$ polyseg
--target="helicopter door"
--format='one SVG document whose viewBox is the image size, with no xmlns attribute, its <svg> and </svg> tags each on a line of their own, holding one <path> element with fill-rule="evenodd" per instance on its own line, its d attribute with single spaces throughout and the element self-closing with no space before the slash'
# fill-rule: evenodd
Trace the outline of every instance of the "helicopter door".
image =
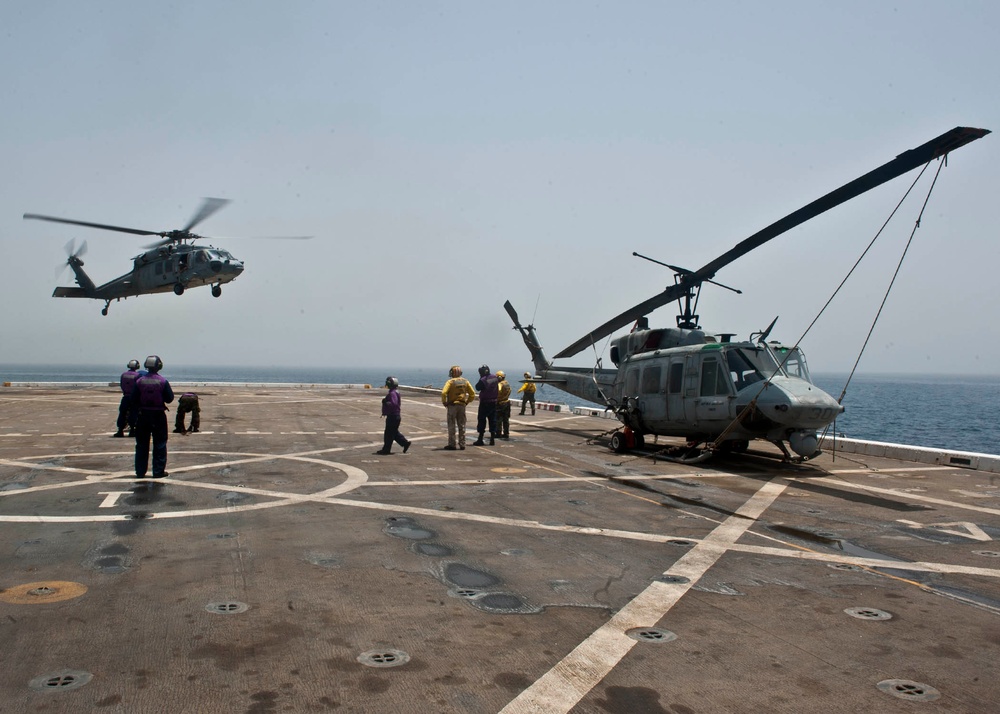
<svg viewBox="0 0 1000 714">
<path fill-rule="evenodd" d="M 651 422 L 663 420 L 666 416 L 666 402 L 664 397 L 663 379 L 662 375 L 663 371 L 662 361 L 658 361 L 654 364 L 650 363 L 644 366 L 641 376 L 639 406 L 643 420 L 648 426 Z"/>
<path fill-rule="evenodd" d="M 671 359 L 668 369 L 666 391 L 666 418 L 676 422 L 685 420 L 684 389 L 684 379 L 685 357 Z"/>
<path fill-rule="evenodd" d="M 730 404 L 733 391 L 728 367 L 724 365 L 716 353 L 702 357 L 700 388 L 695 410 L 697 420 L 701 423 L 708 422 L 729 422 Z"/>
</svg>

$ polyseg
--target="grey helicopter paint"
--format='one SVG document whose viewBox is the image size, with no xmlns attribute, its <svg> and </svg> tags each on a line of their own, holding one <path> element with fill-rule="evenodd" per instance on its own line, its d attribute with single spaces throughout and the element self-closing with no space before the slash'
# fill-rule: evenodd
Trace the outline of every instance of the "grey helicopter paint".
<svg viewBox="0 0 1000 714">
<path fill-rule="evenodd" d="M 194 241 L 207 239 L 191 232 L 194 227 L 230 202 L 226 199 L 206 198 L 197 212 L 183 229 L 157 232 L 27 213 L 22 218 L 69 224 L 146 236 L 159 236 L 163 239 L 147 247 L 146 251 L 133 258 L 133 267 L 131 271 L 101 285 L 96 285 L 83 268 L 82 256 L 86 251 L 86 241 L 76 250 L 72 240 L 67 246 L 67 263 L 73 271 L 78 287 L 56 287 L 52 297 L 84 298 L 104 300 L 105 304 L 101 312 L 107 316 L 111 301 L 142 295 L 169 292 L 181 295 L 189 288 L 210 285 L 213 297 L 221 297 L 222 285 L 236 279 L 244 271 L 244 264 L 227 250 L 208 245 L 196 245 Z M 304 239 L 309 237 L 302 236 L 288 239 Z"/>
<path fill-rule="evenodd" d="M 690 462 L 706 458 L 717 450 L 741 452 L 755 439 L 767 440 L 780 448 L 786 459 L 793 459 L 788 447 L 803 460 L 819 455 L 817 431 L 829 426 L 844 409 L 837 400 L 811 383 L 804 353 L 797 345 L 789 347 L 767 339 L 776 321 L 746 341 L 733 341 L 731 334 L 711 334 L 701 329 L 694 307 L 703 282 L 724 286 L 712 280 L 720 269 L 759 246 L 798 225 L 877 186 L 936 159 L 944 160 L 948 153 L 988 134 L 989 130 L 957 127 L 827 194 L 756 233 L 696 271 L 660 263 L 674 271 L 674 283 L 655 296 L 616 316 L 555 355 L 556 359 L 573 356 L 622 328 L 634 323 L 633 331 L 612 341 L 609 356 L 617 369 L 601 368 L 600 359 L 594 368 L 556 367 L 545 357 L 532 325 L 523 326 L 509 300 L 504 306 L 530 353 L 538 381 L 611 409 L 626 429 L 612 434 L 611 447 L 620 452 L 631 446 L 642 447 L 646 436 L 683 437 L 688 443 L 666 457 Z M 675 300 L 681 305 L 676 327 L 649 330 L 646 314 Z"/>
</svg>

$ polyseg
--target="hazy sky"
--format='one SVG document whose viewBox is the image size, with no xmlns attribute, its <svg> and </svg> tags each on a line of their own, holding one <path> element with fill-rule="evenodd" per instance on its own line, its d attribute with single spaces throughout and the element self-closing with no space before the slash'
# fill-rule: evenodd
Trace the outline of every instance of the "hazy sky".
<svg viewBox="0 0 1000 714">
<path fill-rule="evenodd" d="M 0 11 L 0 152 L 0 298 L 3 308 L 0 362 L 113 364 L 158 352 L 168 364 L 429 367 L 488 364 L 517 374 L 531 364 L 502 307 L 506 298 L 535 326 L 549 355 L 673 281 L 668 270 L 630 256 L 633 251 L 695 270 L 785 214 L 957 125 L 1000 130 L 1000 5 L 995 2 L 443 2 L 203 2 L 191 3 L 73 2 L 5 3 Z M 1000 135 L 993 134 L 951 154 L 861 365 L 861 371 L 1000 373 L 995 202 L 1000 184 Z M 772 336 L 790 342 L 799 337 L 916 176 L 915 171 L 793 230 L 722 270 L 716 277 L 744 294 L 706 286 L 698 309 L 704 328 L 746 336 L 780 316 Z M 70 272 L 55 276 L 69 239 L 87 240 L 86 269 L 98 284 L 126 272 L 148 238 L 22 219 L 28 211 L 156 231 L 183 227 L 207 195 L 234 201 L 195 229 L 246 262 L 246 272 L 214 299 L 207 287 L 116 302 L 102 318 L 100 301 L 51 298 L 55 285 L 74 285 Z M 840 298 L 803 341 L 813 371 L 847 371 L 858 353 L 929 186 L 925 180 Z M 654 311 L 652 325 L 674 325 L 674 307 Z M 308 242 L 252 240 L 264 235 L 314 235 Z M 585 352 L 565 364 L 591 365 L 594 354 Z"/>
</svg>

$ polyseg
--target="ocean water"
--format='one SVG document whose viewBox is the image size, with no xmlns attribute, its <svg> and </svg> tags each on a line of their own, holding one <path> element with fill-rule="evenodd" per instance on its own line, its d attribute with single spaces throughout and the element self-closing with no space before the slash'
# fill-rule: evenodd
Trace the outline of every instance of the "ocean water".
<svg viewBox="0 0 1000 714">
<path fill-rule="evenodd" d="M 837 433 L 847 437 L 1000 455 L 1000 376 L 904 375 L 855 375 L 843 400 L 846 409 L 835 425 Z M 163 375 L 176 382 L 301 383 L 317 384 L 366 383 L 377 387 L 382 385 L 389 372 L 375 368 L 208 367 L 169 364 Z M 0 382 L 116 382 L 124 367 L 115 365 L 85 366 L 0 364 Z M 411 369 L 393 372 L 403 385 L 441 388 L 448 377 L 445 369 Z M 539 385 L 537 400 L 576 406 L 591 404 L 546 385 Z M 845 386 L 846 375 L 818 374 L 812 377 L 818 386 L 837 398 Z M 519 385 L 513 373 L 511 381 L 515 394 Z"/>
</svg>

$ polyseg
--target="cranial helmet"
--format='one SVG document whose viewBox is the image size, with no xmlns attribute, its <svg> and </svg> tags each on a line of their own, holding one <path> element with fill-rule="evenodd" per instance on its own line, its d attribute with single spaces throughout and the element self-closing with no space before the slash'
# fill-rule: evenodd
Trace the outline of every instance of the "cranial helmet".
<svg viewBox="0 0 1000 714">
<path fill-rule="evenodd" d="M 531 374 L 528 372 L 524 372 L 523 376 L 527 379 L 529 379 L 531 378 Z"/>
<path fill-rule="evenodd" d="M 390 389 L 394 389 L 399 387 L 399 382 L 397 378 L 393 376 L 388 376 L 385 381 L 385 386 Z"/>
<path fill-rule="evenodd" d="M 127 368 L 130 370 L 137 370 L 140 365 L 137 359 L 131 359 L 127 364 Z"/>
<path fill-rule="evenodd" d="M 161 370 L 163 366 L 163 363 L 159 356 L 155 355 L 150 355 L 145 359 L 144 367 L 151 372 L 157 372 Z"/>
<path fill-rule="evenodd" d="M 496 373 L 497 378 L 501 381 L 505 379 L 505 374 L 506 373 L 499 369 Z"/>
<path fill-rule="evenodd" d="M 484 376 L 490 373 L 490 369 L 488 365 L 484 364 L 483 365 L 479 367 L 478 371 L 480 376 Z"/>
<path fill-rule="evenodd" d="M 450 378 L 454 378 L 462 376 L 462 371 L 461 367 L 457 365 L 453 365 L 449 370 L 449 374 Z"/>
</svg>

